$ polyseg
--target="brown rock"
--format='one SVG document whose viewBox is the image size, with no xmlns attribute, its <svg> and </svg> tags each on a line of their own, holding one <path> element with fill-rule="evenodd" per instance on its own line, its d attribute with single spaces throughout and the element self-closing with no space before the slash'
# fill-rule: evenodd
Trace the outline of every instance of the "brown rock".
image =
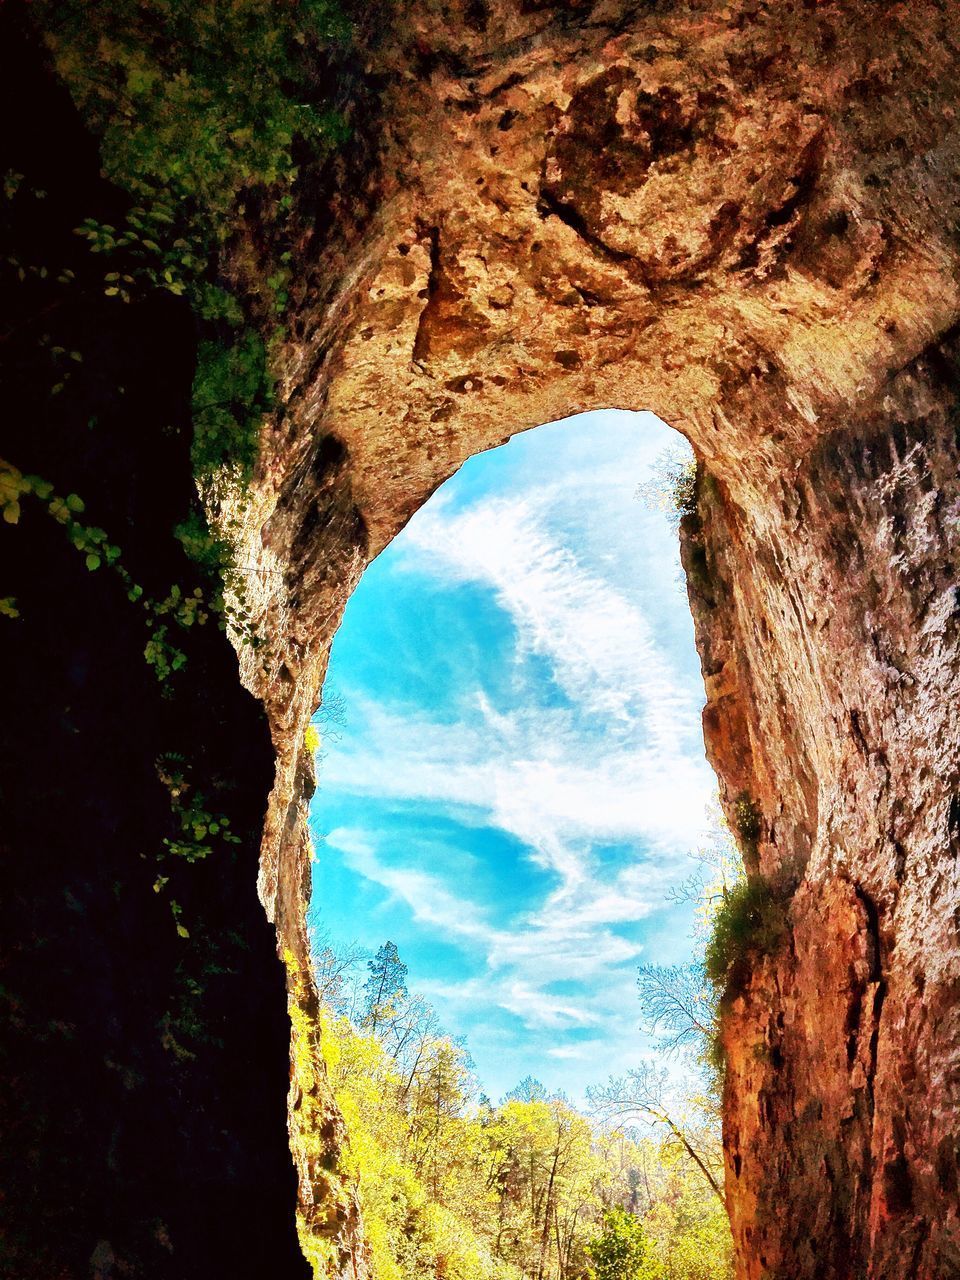
<svg viewBox="0 0 960 1280">
<path fill-rule="evenodd" d="M 306 961 L 303 909 L 309 885 L 305 815 L 313 774 L 301 747 L 341 611 L 364 566 L 465 458 L 529 427 L 592 407 L 652 409 L 691 439 L 701 465 L 698 520 L 687 522 L 685 556 L 708 695 L 704 732 L 729 811 L 746 794 L 761 816 L 754 865 L 783 903 L 788 933 L 774 954 L 760 955 L 726 1015 L 728 1197 L 742 1278 L 941 1280 L 960 1273 L 957 1185 L 960 1135 L 960 839 L 957 368 L 957 4 L 783 3 L 426 3 L 396 14 L 369 38 L 369 76 L 380 94 L 353 175 L 345 168 L 334 209 L 338 232 L 300 265 L 295 316 L 279 361 L 285 413 L 270 427 L 244 525 L 244 562 L 263 569 L 255 613 L 273 654 L 265 666 L 243 657 L 244 676 L 270 713 L 279 766 L 262 849 L 261 898 L 297 964 Z M 301 1158 L 304 1215 L 323 1232 L 329 1217 Z M 345 1215 L 342 1242 L 356 1239 L 355 1218 Z"/>
</svg>

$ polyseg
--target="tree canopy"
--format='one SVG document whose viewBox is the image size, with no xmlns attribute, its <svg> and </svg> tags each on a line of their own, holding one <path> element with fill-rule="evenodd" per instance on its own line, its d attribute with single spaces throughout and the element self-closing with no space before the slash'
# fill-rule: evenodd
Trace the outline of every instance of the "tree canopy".
<svg viewBox="0 0 960 1280">
<path fill-rule="evenodd" d="M 628 1105 L 623 1116 L 588 1116 L 529 1075 L 495 1105 L 481 1093 L 465 1044 L 447 1035 L 427 1001 L 407 987 L 407 969 L 393 943 L 385 942 L 372 957 L 355 948 L 339 953 L 328 945 L 318 947 L 314 962 L 324 1004 L 322 1041 L 328 1074 L 348 1129 L 350 1170 L 357 1177 L 374 1278 L 387 1280 L 729 1280 L 730 1238 L 725 1213 L 705 1169 L 719 1177 L 714 1160 L 719 1147 L 715 1126 L 691 1112 L 669 1114 L 674 1127 L 647 1123 L 651 1117 Z M 677 1134 L 685 1134 L 705 1156 L 703 1167 L 690 1157 Z"/>
</svg>

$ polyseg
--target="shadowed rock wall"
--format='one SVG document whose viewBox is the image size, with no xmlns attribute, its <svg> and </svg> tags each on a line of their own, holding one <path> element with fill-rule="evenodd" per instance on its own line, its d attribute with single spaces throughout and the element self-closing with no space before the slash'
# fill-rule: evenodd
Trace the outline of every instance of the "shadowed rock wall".
<svg viewBox="0 0 960 1280">
<path fill-rule="evenodd" d="M 2 593 L 15 596 L 19 618 L 0 618 L 3 683 L 0 744 L 0 1271 L 5 1280 L 133 1280 L 306 1279 L 295 1227 L 296 1185 L 286 1138 L 289 1038 L 283 967 L 255 891 L 259 842 L 272 773 L 272 753 L 264 712 L 237 681 L 235 654 L 212 620 L 186 637 L 187 666 L 163 684 L 144 660 L 146 618 L 104 563 L 91 572 L 59 523 L 34 496 L 22 498 L 19 522 L 2 526 Z M 97 146 L 84 132 L 66 94 L 49 79 L 41 52 L 6 11 L 0 14 L 0 99 L 4 121 L 0 170 L 45 193 L 15 227 L 3 221 L 4 254 L 75 270 L 74 281 L 38 307 L 29 286 L 0 295 L 0 353 L 3 393 L 0 457 L 86 502 L 81 521 L 108 530 L 127 570 L 149 597 L 206 586 L 172 531 L 196 503 L 189 448 L 194 332 L 189 309 L 163 293 L 120 308 L 103 297 L 102 270 L 72 232 L 84 216 L 120 221 L 124 197 L 101 180 Z M 236 844 L 210 840 L 210 857 L 188 866 L 170 856 L 163 840 L 183 838 L 170 786 L 179 773 L 185 805 L 200 790 L 208 808 L 229 817 Z M 49 346 L 85 353 L 52 396 Z M 170 900 L 181 908 L 179 935 Z"/>
</svg>

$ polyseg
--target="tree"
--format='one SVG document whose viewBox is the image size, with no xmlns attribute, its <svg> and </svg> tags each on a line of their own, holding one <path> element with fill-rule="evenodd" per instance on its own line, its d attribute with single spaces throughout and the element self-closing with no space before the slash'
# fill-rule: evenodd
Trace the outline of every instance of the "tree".
<svg viewBox="0 0 960 1280">
<path fill-rule="evenodd" d="M 356 943 L 336 947 L 331 943 L 328 930 L 318 929 L 311 933 L 311 957 L 319 998 L 338 1014 L 352 1019 L 356 1012 L 360 995 L 358 974 L 362 965 L 370 959 L 370 952 Z"/>
<path fill-rule="evenodd" d="M 657 1280 L 664 1273 L 653 1255 L 646 1233 L 639 1219 L 621 1208 L 616 1207 L 603 1212 L 603 1232 L 591 1240 L 587 1247 L 597 1280 Z"/>
<path fill-rule="evenodd" d="M 407 971 L 393 943 L 385 942 L 371 960 L 352 947 L 337 952 L 324 935 L 313 935 L 317 981 L 323 1000 L 321 1045 L 330 1081 L 350 1136 L 349 1161 L 359 1183 L 365 1225 L 377 1280 L 582 1280 L 589 1275 L 604 1280 L 731 1280 L 731 1237 L 719 1195 L 719 1141 L 714 1117 L 703 1102 L 680 1109 L 657 1073 L 634 1072 L 593 1095 L 601 1125 L 595 1126 L 566 1099 L 529 1075 L 496 1108 L 479 1091 L 465 1043 L 445 1035 L 431 1006 L 407 986 Z M 655 1122 L 663 1137 L 641 1136 L 631 1121 Z M 613 1209 L 622 1216 L 603 1219 Z"/>
<path fill-rule="evenodd" d="M 716 1017 L 716 993 L 708 981 L 702 963 L 670 966 L 642 965 L 638 972 L 638 990 L 641 1006 L 651 1032 L 661 1032 L 660 1050 L 672 1054 L 692 1048 L 699 1058 L 705 1054 L 714 1034 Z"/>
<path fill-rule="evenodd" d="M 505 1095 L 504 1102 L 517 1101 L 530 1102 L 547 1100 L 549 1096 L 548 1092 L 542 1082 L 528 1074 L 512 1089 Z"/>
<path fill-rule="evenodd" d="M 365 999 L 365 1009 L 364 1024 L 371 1034 L 376 1035 L 385 1025 L 397 1018 L 401 1007 L 408 997 L 406 982 L 407 966 L 400 959 L 396 945 L 388 940 L 378 950 L 374 958 L 368 962 L 369 977 L 364 985 Z"/>
<path fill-rule="evenodd" d="M 722 1150 L 714 1105 L 705 1106 L 706 1099 L 698 1095 L 686 1114 L 674 1104 L 667 1090 L 667 1072 L 658 1070 L 649 1062 L 621 1077 L 611 1077 L 606 1086 L 588 1090 L 587 1094 L 594 1114 L 603 1121 L 617 1125 L 636 1120 L 652 1122 L 666 1132 L 699 1170 L 720 1202 L 724 1203 Z"/>
<path fill-rule="evenodd" d="M 676 525 L 684 516 L 696 512 L 696 494 L 697 462 L 687 441 L 679 437 L 666 448 L 660 452 L 651 464 L 648 478 L 637 486 L 636 496 L 648 509 L 665 513 L 670 521 Z"/>
</svg>

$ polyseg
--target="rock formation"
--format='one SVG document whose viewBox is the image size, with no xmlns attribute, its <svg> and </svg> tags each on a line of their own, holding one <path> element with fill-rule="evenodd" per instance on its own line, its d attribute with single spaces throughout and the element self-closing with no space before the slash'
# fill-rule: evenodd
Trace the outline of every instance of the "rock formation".
<svg viewBox="0 0 960 1280">
<path fill-rule="evenodd" d="M 465 458 L 537 424 L 590 408 L 652 409 L 691 440 L 699 461 L 698 513 L 684 522 L 684 556 L 707 694 L 704 734 L 730 820 L 783 917 L 782 937 L 766 955 L 754 950 L 725 1011 L 727 1193 L 742 1280 L 944 1280 L 960 1273 L 960 848 L 958 484 L 958 6 L 950 0 L 879 6 L 860 0 L 629 2 L 625 0 L 430 0 L 376 11 L 362 32 L 353 140 L 340 160 L 302 189 L 289 324 L 278 358 L 282 407 L 266 426 L 251 495 L 237 510 L 250 605 L 268 653 L 241 650 L 242 679 L 265 705 L 278 765 L 261 850 L 259 893 L 287 959 L 295 1045 L 290 1117 L 306 1235 L 333 1276 L 364 1275 L 362 1228 L 339 1158 L 344 1132 L 311 1056 L 315 1032 L 303 913 L 310 882 L 305 815 L 314 777 L 303 742 L 341 610 L 364 567 Z M 264 248 L 252 220 L 234 271 Z"/>
<path fill-rule="evenodd" d="M 363 566 L 466 456 L 544 421 L 603 406 L 653 410 L 692 440 L 700 465 L 699 520 L 687 523 L 685 556 L 707 691 L 705 737 L 735 829 L 738 802 L 757 814 L 747 854 L 783 904 L 787 934 L 773 955 L 759 956 L 726 1015 L 728 1198 L 743 1277 L 940 1277 L 960 1273 L 958 1153 L 960 1011 L 958 754 L 957 433 L 957 6 L 747 3 L 728 4 L 425 4 L 371 41 L 368 73 L 381 86 L 376 189 L 364 227 L 305 273 L 283 364 L 285 417 L 266 438 L 246 554 L 265 569 L 283 569 L 285 591 L 262 597 L 264 626 L 286 637 L 286 668 L 262 693 L 281 760 L 263 851 L 262 896 L 285 937 L 298 938 L 305 885 L 302 814 L 309 782 L 298 749 L 341 609 Z M 324 309 L 313 302 L 329 279 L 337 282 Z"/>
</svg>

